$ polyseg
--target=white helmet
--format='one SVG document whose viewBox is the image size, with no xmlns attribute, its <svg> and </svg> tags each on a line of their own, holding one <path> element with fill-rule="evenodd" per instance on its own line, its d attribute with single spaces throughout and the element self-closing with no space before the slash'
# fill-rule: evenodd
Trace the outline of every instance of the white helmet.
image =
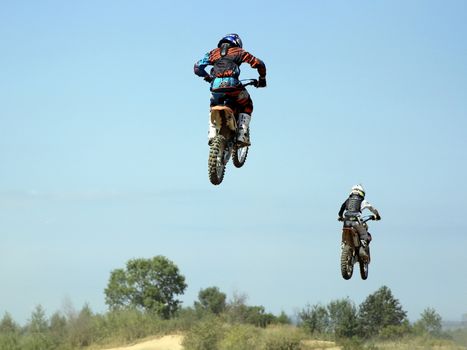
<svg viewBox="0 0 467 350">
<path fill-rule="evenodd" d="M 365 196 L 365 191 L 362 185 L 360 184 L 356 185 L 354 185 L 351 190 L 351 194 L 355 194 L 359 195 L 364 198 Z"/>
</svg>

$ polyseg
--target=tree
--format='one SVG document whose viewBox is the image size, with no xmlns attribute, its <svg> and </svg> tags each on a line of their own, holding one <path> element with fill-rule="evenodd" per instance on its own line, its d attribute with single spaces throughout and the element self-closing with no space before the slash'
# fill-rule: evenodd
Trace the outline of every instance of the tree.
<svg viewBox="0 0 467 350">
<path fill-rule="evenodd" d="M 312 306 L 308 305 L 305 309 L 299 312 L 299 317 L 301 325 L 309 332 L 312 334 L 320 334 L 324 333 L 328 331 L 329 323 L 329 314 L 327 308 L 319 304 L 316 304 Z"/>
<path fill-rule="evenodd" d="M 229 302 L 226 307 L 227 312 L 226 314 L 228 322 L 233 323 L 245 323 L 246 311 L 247 307 L 246 303 L 248 296 L 244 293 L 234 292 L 232 298 Z"/>
<path fill-rule="evenodd" d="M 89 305 L 86 303 L 81 310 L 77 316 L 70 319 L 69 324 L 69 334 L 70 340 L 72 345 L 76 347 L 83 347 L 88 346 L 92 343 L 95 330 L 93 327 L 93 319 L 94 315 Z"/>
<path fill-rule="evenodd" d="M 383 286 L 373 294 L 369 295 L 363 303 L 359 307 L 358 317 L 359 323 L 359 331 L 360 335 L 366 338 L 373 337 L 379 334 L 382 329 L 387 326 L 397 326 L 402 325 L 403 321 L 406 320 L 406 311 L 403 310 L 398 300 L 394 298 L 391 291 L 387 286 Z"/>
<path fill-rule="evenodd" d="M 421 319 L 414 323 L 414 328 L 424 333 L 428 333 L 433 336 L 437 336 L 441 335 L 442 327 L 442 318 L 434 309 L 430 308 L 426 308 L 421 315 Z"/>
<path fill-rule="evenodd" d="M 330 331 L 334 333 L 336 337 L 341 338 L 351 338 L 357 334 L 357 310 L 353 302 L 348 299 L 343 299 L 341 300 L 335 300 L 328 304 L 327 309 L 329 317 L 329 323 Z"/>
<path fill-rule="evenodd" d="M 288 315 L 283 311 L 282 310 L 279 316 L 277 316 L 276 321 L 278 324 L 282 324 L 284 325 L 293 323 L 292 322 L 292 321 Z"/>
<path fill-rule="evenodd" d="M 49 323 L 46 317 L 45 311 L 41 305 L 38 305 L 32 313 L 31 318 L 26 328 L 26 334 L 23 339 L 21 348 L 25 350 L 35 350 L 50 349 L 53 345 L 53 341 L 50 335 L 49 328 Z"/>
<path fill-rule="evenodd" d="M 55 312 L 50 319 L 50 323 L 49 328 L 51 340 L 54 345 L 54 349 L 61 349 L 65 347 L 64 345 L 68 338 L 68 330 L 66 317 L 59 312 Z"/>
<path fill-rule="evenodd" d="M 0 321 L 0 333 L 12 333 L 19 332 L 20 328 L 18 324 L 16 323 L 8 312 L 5 312 L 4 316 L 3 317 Z"/>
<path fill-rule="evenodd" d="M 32 312 L 30 321 L 27 328 L 28 328 L 28 332 L 33 333 L 46 333 L 49 327 L 47 319 L 45 313 L 45 311 L 41 305 L 37 305 L 34 311 Z"/>
<path fill-rule="evenodd" d="M 226 314 L 225 312 L 226 320 L 230 323 L 251 324 L 260 327 L 265 327 L 270 324 L 274 323 L 278 323 L 277 317 L 270 313 L 265 312 L 264 306 L 250 306 L 246 304 L 247 296 L 248 295 L 244 294 L 234 293 L 232 300 L 226 305 Z"/>
<path fill-rule="evenodd" d="M 246 323 L 255 325 L 255 326 L 264 328 L 273 323 L 276 322 L 276 318 L 273 314 L 265 312 L 265 308 L 262 306 L 247 306 L 245 310 L 244 317 L 244 322 Z"/>
<path fill-rule="evenodd" d="M 209 287 L 211 288 L 201 289 L 198 295 L 199 302 L 195 302 L 195 308 L 198 310 L 208 311 L 217 315 L 221 313 L 225 310 L 226 306 L 226 294 L 219 291 L 218 287 Z"/>
<path fill-rule="evenodd" d="M 5 313 L 3 317 L 0 321 L 0 349 L 5 350 L 20 350 L 19 337 L 20 327 L 13 319 L 9 313 Z"/>
<path fill-rule="evenodd" d="M 163 256 L 157 256 L 150 259 L 133 259 L 128 261 L 125 269 L 117 269 L 112 271 L 107 288 L 105 289 L 106 303 L 112 310 L 128 307 L 132 307 L 156 313 L 166 319 L 170 318 L 179 308 L 181 302 L 174 297 L 177 295 L 183 294 L 187 286 L 185 282 L 185 277 L 179 273 L 178 267 L 171 261 Z"/>
</svg>

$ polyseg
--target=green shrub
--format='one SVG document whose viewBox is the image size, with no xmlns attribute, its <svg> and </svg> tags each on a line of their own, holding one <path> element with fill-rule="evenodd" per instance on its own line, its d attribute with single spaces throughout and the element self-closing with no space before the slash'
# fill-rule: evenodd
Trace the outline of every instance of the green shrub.
<svg viewBox="0 0 467 350">
<path fill-rule="evenodd" d="M 448 332 L 448 334 L 456 343 L 467 347 L 467 328 L 461 328 L 463 329 L 458 329 L 451 331 Z"/>
<path fill-rule="evenodd" d="M 122 343 L 127 343 L 152 335 L 157 335 L 166 334 L 171 325 L 166 321 L 162 320 L 158 315 L 134 309 L 122 309 L 124 310 L 113 311 L 103 315 L 97 315 L 93 317 L 93 321 L 94 339 L 96 343 L 105 344 L 109 342 L 113 343 L 117 342 Z"/>
<path fill-rule="evenodd" d="M 21 344 L 20 349 L 25 350 L 46 350 L 53 349 L 53 345 L 50 338 L 47 335 L 39 333 L 36 333 L 32 334 L 28 334 L 21 339 Z"/>
<path fill-rule="evenodd" d="M 224 336 L 225 330 L 221 322 L 218 318 L 214 317 L 207 317 L 205 320 L 201 321 L 195 325 L 193 327 L 186 335 L 183 341 L 183 345 L 185 350 L 219 350 L 219 344 Z"/>
<path fill-rule="evenodd" d="M 6 333 L 0 334 L 0 349 L 5 350 L 20 350 L 19 339 L 19 335 L 16 333 L 10 332 L 12 333 Z"/>
<path fill-rule="evenodd" d="M 225 333 L 223 338 L 220 343 L 219 348 L 221 350 L 245 350 L 258 349 L 260 341 L 260 331 L 258 328 L 251 325 L 236 325 L 229 328 Z"/>
<path fill-rule="evenodd" d="M 380 330 L 379 334 L 379 338 L 385 340 L 391 340 L 400 339 L 410 334 L 411 333 L 411 329 L 410 324 L 406 321 L 399 325 L 390 325 L 385 327 Z"/>
<path fill-rule="evenodd" d="M 301 350 L 301 342 L 304 338 L 303 333 L 294 327 L 271 327 L 264 332 L 263 341 L 262 347 L 259 349 L 266 350 Z"/>
<path fill-rule="evenodd" d="M 179 311 L 175 317 L 165 322 L 166 327 L 166 331 L 170 332 L 179 331 L 185 332 L 190 330 L 196 323 L 198 323 L 204 314 L 200 313 L 196 310 L 188 307 L 189 308 L 183 308 Z"/>
<path fill-rule="evenodd" d="M 363 342 L 363 341 L 356 337 L 351 337 L 353 338 L 344 338 L 339 340 L 338 343 L 342 350 L 361 350 L 365 349 Z"/>
</svg>

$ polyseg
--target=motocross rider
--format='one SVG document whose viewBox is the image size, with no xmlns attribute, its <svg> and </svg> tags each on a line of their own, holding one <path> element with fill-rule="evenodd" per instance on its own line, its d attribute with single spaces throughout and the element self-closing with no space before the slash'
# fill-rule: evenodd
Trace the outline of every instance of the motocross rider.
<svg viewBox="0 0 467 350">
<path fill-rule="evenodd" d="M 381 217 L 377 209 L 372 206 L 369 202 L 365 200 L 365 191 L 362 185 L 359 184 L 352 187 L 350 195 L 342 205 L 338 214 L 338 220 L 344 222 L 344 227 L 352 227 L 357 230 L 362 246 L 360 252 L 361 255 L 367 255 L 367 248 L 371 239 L 368 233 L 366 224 L 361 224 L 361 214 L 364 209 L 370 210 L 374 215 L 376 220 L 380 220 Z"/>
<path fill-rule="evenodd" d="M 210 106 L 235 103 L 229 107 L 238 109 L 238 132 L 237 139 L 240 145 L 245 146 L 250 146 L 249 131 L 249 125 L 253 109 L 253 103 L 247 90 L 244 88 L 239 80 L 240 71 L 239 66 L 244 62 L 249 64 L 252 68 L 257 69 L 259 76 L 257 87 L 266 87 L 266 67 L 263 61 L 255 57 L 243 49 L 242 39 L 236 34 L 226 34 L 219 42 L 216 48 L 205 54 L 205 56 L 194 65 L 194 73 L 199 76 L 211 84 L 211 95 Z M 210 120 L 208 136 L 209 141 L 216 136 L 216 129 Z M 213 65 L 209 75 L 205 69 L 209 65 Z"/>
</svg>

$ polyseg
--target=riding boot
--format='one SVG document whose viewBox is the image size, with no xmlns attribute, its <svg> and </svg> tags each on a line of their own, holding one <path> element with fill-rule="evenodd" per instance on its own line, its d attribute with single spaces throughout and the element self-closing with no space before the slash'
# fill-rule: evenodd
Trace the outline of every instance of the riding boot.
<svg viewBox="0 0 467 350">
<path fill-rule="evenodd" d="M 209 118 L 209 122 L 208 137 L 208 145 L 211 145 L 212 141 L 217 134 L 217 130 L 215 125 L 212 123 L 211 118 Z"/>
<path fill-rule="evenodd" d="M 252 116 L 246 113 L 240 113 L 238 119 L 238 125 L 237 142 L 243 146 L 250 146 L 249 128 L 249 124 Z"/>
</svg>

